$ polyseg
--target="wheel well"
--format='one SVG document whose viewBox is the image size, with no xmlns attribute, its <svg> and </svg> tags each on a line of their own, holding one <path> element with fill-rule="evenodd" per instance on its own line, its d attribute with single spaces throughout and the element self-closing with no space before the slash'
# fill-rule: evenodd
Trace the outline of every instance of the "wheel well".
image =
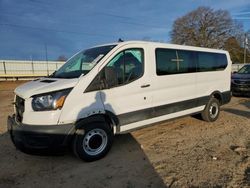
<svg viewBox="0 0 250 188">
<path fill-rule="evenodd" d="M 219 102 L 221 105 L 222 101 L 222 97 L 221 93 L 217 92 L 216 92 L 212 94 L 212 97 L 216 98 Z"/>
<path fill-rule="evenodd" d="M 80 129 L 85 126 L 84 125 L 93 123 L 94 122 L 104 122 L 108 123 L 112 131 L 113 129 L 113 127 L 117 125 L 116 124 L 108 114 L 99 114 L 97 115 L 93 115 L 86 118 L 84 118 L 78 121 L 77 122 L 75 126 L 76 129 Z"/>
<path fill-rule="evenodd" d="M 111 118 L 112 117 L 107 116 L 109 115 L 104 115 L 104 117 L 106 121 L 109 125 L 112 131 L 113 131 L 113 126 L 114 128 L 115 124 Z"/>
</svg>

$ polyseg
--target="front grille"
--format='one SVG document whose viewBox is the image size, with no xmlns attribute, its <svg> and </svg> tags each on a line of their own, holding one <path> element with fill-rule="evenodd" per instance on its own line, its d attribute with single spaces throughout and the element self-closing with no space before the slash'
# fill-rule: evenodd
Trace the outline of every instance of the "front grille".
<svg viewBox="0 0 250 188">
<path fill-rule="evenodd" d="M 25 109 L 24 106 L 24 101 L 26 101 L 22 98 L 16 95 L 15 107 L 16 111 L 16 119 L 18 122 L 22 122 L 23 118 L 23 114 Z"/>
</svg>

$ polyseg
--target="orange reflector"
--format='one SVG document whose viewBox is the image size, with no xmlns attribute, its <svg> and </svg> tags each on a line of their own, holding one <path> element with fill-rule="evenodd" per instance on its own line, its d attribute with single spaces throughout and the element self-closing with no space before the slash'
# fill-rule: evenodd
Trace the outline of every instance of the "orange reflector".
<svg viewBox="0 0 250 188">
<path fill-rule="evenodd" d="M 56 109 L 59 108 L 61 108 L 63 105 L 66 98 L 66 96 L 61 96 L 56 102 Z"/>
</svg>

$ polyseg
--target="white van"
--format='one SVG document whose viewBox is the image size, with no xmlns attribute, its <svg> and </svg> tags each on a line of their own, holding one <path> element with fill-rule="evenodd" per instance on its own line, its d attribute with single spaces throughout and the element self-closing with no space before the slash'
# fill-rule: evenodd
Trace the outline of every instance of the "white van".
<svg viewBox="0 0 250 188">
<path fill-rule="evenodd" d="M 230 101 L 231 96 L 230 89 L 231 61 L 228 52 L 221 50 L 139 41 L 129 41 L 95 47 L 79 52 L 67 61 L 58 71 L 54 72 L 51 76 L 34 80 L 15 89 L 15 114 L 8 118 L 8 128 L 13 142 L 18 149 L 25 152 L 33 150 L 53 150 L 72 146 L 73 150 L 77 156 L 86 161 L 93 161 L 104 157 L 111 147 L 114 135 L 127 132 L 138 128 L 185 115 L 201 113 L 203 119 L 209 122 L 215 121 L 219 117 L 220 106 Z"/>
</svg>

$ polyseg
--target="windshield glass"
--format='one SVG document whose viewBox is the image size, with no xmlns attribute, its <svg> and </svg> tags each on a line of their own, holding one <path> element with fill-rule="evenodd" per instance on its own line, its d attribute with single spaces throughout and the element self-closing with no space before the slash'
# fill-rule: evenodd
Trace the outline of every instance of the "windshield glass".
<svg viewBox="0 0 250 188">
<path fill-rule="evenodd" d="M 88 49 L 78 53 L 68 60 L 64 65 L 51 75 L 51 77 L 56 78 L 78 78 L 81 74 L 85 75 L 92 70 L 99 61 L 110 51 L 116 46 L 114 45 L 110 45 L 108 46 L 104 46 Z"/>
<path fill-rule="evenodd" d="M 240 74 L 250 74 L 250 65 L 246 65 L 242 67 L 238 72 Z"/>
</svg>

